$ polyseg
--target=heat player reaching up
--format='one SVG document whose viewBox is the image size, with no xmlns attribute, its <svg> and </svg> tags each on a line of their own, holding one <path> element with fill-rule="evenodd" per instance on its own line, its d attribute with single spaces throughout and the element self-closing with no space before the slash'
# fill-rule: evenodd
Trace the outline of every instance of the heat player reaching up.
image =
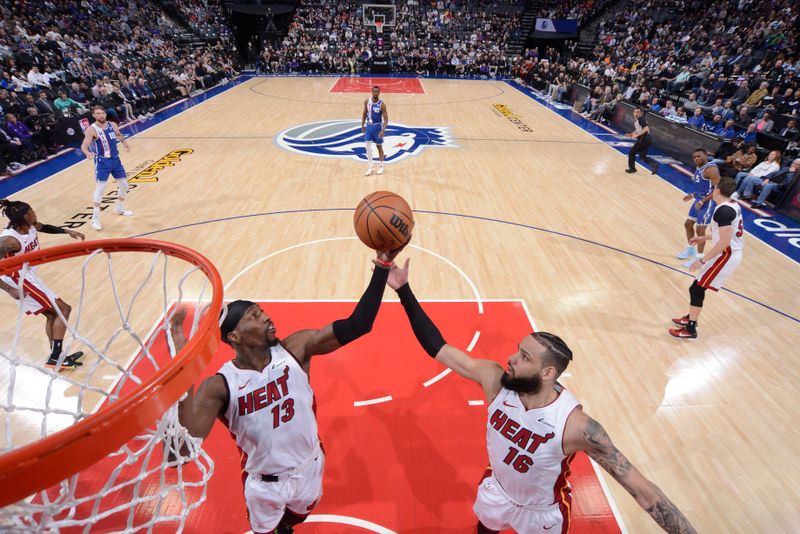
<svg viewBox="0 0 800 534">
<path fill-rule="evenodd" d="M 445 342 L 438 329 L 425 313 L 408 285 L 408 259 L 403 268 L 392 267 L 387 284 L 396 290 L 419 343 L 429 355 L 462 376 L 481 384 L 489 407 L 486 436 L 490 467 L 480 485 L 473 510 L 478 518 L 477 533 L 495 533 L 510 528 L 521 534 L 563 534 L 569 532 L 571 504 L 570 486 L 567 477 L 570 462 L 577 452 L 584 451 L 618 481 L 667 533 L 697 534 L 685 517 L 657 486 L 645 478 L 615 446 L 602 426 L 583 411 L 578 400 L 557 381 L 572 359 L 572 352 L 558 336 L 543 332 L 532 333 L 520 340 L 517 352 L 510 356 L 506 371 L 495 361 L 474 358 Z"/>
<path fill-rule="evenodd" d="M 336 321 L 320 329 L 302 329 L 281 339 L 270 316 L 256 303 L 240 300 L 227 304 L 221 325 L 221 339 L 235 350 L 235 358 L 223 365 L 217 373 L 203 382 L 195 395 L 193 387 L 179 406 L 179 421 L 193 436 L 206 438 L 216 419 L 220 419 L 235 439 L 242 454 L 244 491 L 249 520 L 254 534 L 272 533 L 285 534 L 293 532 L 293 527 L 304 521 L 321 497 L 325 457 L 320 445 L 315 412 L 315 401 L 308 374 L 313 356 L 330 353 L 369 332 L 378 313 L 390 267 L 399 249 L 391 253 L 379 252 L 371 281 L 349 318 Z M 171 322 L 171 330 L 177 351 L 185 345 L 183 326 L 185 311 L 178 310 Z"/>
</svg>

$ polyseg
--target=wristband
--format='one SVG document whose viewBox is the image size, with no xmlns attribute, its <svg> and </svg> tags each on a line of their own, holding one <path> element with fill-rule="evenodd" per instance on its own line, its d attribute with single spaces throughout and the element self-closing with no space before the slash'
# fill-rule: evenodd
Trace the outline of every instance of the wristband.
<svg viewBox="0 0 800 534">
<path fill-rule="evenodd" d="M 393 262 L 385 262 L 375 257 L 374 262 L 381 267 L 389 269 L 392 266 Z"/>
<path fill-rule="evenodd" d="M 702 265 L 705 265 L 706 264 L 701 257 L 699 260 Z"/>
</svg>

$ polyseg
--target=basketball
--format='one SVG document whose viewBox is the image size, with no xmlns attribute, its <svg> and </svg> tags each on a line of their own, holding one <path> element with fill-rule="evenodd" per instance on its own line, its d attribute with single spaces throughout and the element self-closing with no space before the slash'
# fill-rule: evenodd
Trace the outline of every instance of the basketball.
<svg viewBox="0 0 800 534">
<path fill-rule="evenodd" d="M 356 233 L 361 241 L 368 247 L 378 251 L 390 251 L 400 247 L 410 240 L 414 226 L 414 221 L 412 211 L 408 203 L 401 197 L 394 193 L 386 191 L 377 191 L 366 196 L 356 207 L 354 215 L 354 224 Z"/>
</svg>

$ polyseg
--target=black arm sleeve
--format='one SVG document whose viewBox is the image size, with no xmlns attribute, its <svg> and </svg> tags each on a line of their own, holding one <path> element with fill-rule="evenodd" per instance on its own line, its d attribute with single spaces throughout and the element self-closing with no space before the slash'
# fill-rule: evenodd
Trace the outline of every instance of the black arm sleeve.
<svg viewBox="0 0 800 534">
<path fill-rule="evenodd" d="M 727 206 L 722 206 L 715 211 L 713 218 L 716 223 L 721 227 L 726 226 L 730 226 L 736 217 L 736 211 L 733 207 Z"/>
<path fill-rule="evenodd" d="M 345 345 L 370 332 L 380 307 L 384 290 L 390 269 L 376 266 L 370 283 L 350 316 L 346 319 L 338 320 L 332 323 L 333 332 L 340 345 Z"/>
<path fill-rule="evenodd" d="M 43 233 L 54 234 L 65 234 L 66 230 L 63 228 L 48 224 L 43 224 L 39 230 L 39 231 Z"/>
<path fill-rule="evenodd" d="M 430 356 L 435 358 L 446 342 L 438 329 L 424 311 L 411 290 L 409 284 L 407 283 L 397 290 L 398 295 L 411 324 L 412 329 L 420 344 L 423 348 Z"/>
</svg>

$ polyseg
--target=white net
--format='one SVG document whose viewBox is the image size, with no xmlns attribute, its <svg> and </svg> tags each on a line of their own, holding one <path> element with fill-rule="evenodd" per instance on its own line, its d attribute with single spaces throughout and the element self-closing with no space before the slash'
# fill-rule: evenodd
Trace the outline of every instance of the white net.
<svg viewBox="0 0 800 534">
<path fill-rule="evenodd" d="M 34 268 L 25 263 L 14 277 L 4 277 L 5 282 L 14 281 L 15 299 L 1 298 L 0 315 L 4 328 L 0 349 L 0 454 L 9 453 L 69 427 L 142 390 L 141 385 L 171 363 L 176 355 L 167 325 L 177 307 L 188 307 L 192 317 L 189 340 L 194 334 L 213 289 L 208 277 L 200 268 L 160 252 L 107 252 L 96 250 L 84 257 L 53 262 Z M 181 532 L 190 513 L 205 501 L 207 482 L 213 474 L 213 462 L 201 447 L 201 440 L 192 437 L 178 422 L 176 402 L 130 440 L 116 438 L 115 452 L 95 459 L 91 466 L 0 509 L 0 531 L 23 532 L 150 532 L 162 524 L 170 532 Z M 68 325 L 62 356 L 54 368 L 46 365 L 49 353 L 44 329 L 48 318 L 26 316 L 31 292 L 44 283 L 73 309 L 59 308 L 52 293 L 46 296 L 58 318 Z M 67 368 L 67 357 L 77 351 L 85 352 L 80 367 Z M 94 439 L 112 442 L 116 436 L 99 433 Z M 90 446 L 84 454 L 93 454 Z"/>
</svg>

